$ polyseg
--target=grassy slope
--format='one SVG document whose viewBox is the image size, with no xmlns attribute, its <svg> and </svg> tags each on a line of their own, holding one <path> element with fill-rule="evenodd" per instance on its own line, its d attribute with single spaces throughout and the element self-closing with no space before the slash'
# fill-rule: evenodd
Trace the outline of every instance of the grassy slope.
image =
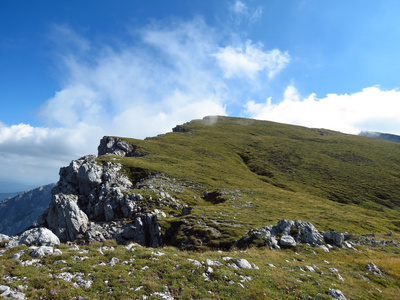
<svg viewBox="0 0 400 300">
<path fill-rule="evenodd" d="M 211 246 L 226 246 L 251 228 L 274 224 L 280 219 L 299 219 L 313 223 L 320 230 L 334 229 L 343 232 L 357 233 L 399 231 L 400 219 L 400 144 L 320 129 L 313 129 L 276 123 L 237 118 L 219 117 L 216 123 L 214 119 L 196 120 L 182 126 L 188 132 L 170 133 L 145 140 L 125 139 L 139 147 L 144 157 L 117 158 L 136 179 L 138 167 L 154 173 L 163 173 L 186 185 L 185 193 L 173 195 L 194 208 L 190 216 L 185 217 L 185 229 L 177 223 L 177 218 L 165 219 L 163 225 L 168 227 L 173 221 L 178 231 L 195 230 L 201 231 L 203 225 L 209 229 L 204 232 L 198 232 L 199 236 L 211 235 L 206 241 Z M 204 191 L 226 193 L 220 196 L 224 202 L 215 205 L 204 200 Z M 222 235 L 212 235 L 210 228 L 216 228 Z M 182 242 L 185 238 L 182 234 L 175 244 Z M 101 160 L 109 160 L 108 155 Z"/>
</svg>

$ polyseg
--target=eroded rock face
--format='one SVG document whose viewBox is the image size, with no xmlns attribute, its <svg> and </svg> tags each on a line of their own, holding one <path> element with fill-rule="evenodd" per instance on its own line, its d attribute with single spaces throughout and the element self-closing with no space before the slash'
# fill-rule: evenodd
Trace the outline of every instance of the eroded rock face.
<svg viewBox="0 0 400 300">
<path fill-rule="evenodd" d="M 136 148 L 135 146 L 124 141 L 119 138 L 109 137 L 110 136 L 106 136 L 101 139 L 100 144 L 98 148 L 98 155 L 110 154 L 125 157 L 130 157 L 141 156 L 137 151 L 136 153 Z"/>
<path fill-rule="evenodd" d="M 143 213 L 148 209 L 143 197 L 129 192 L 133 184 L 121 171 L 122 164 L 110 162 L 100 163 L 96 162 L 97 156 L 89 155 L 71 162 L 69 166 L 60 169 L 60 180 L 52 192 L 52 199 L 48 208 L 38 219 L 38 225 L 49 228 L 62 242 L 73 241 L 78 239 L 103 241 L 110 238 L 114 238 L 121 242 L 131 240 L 143 245 L 157 247 L 161 241 L 161 232 L 156 213 Z M 136 156 L 134 152 L 135 147 L 119 139 L 108 137 L 104 137 L 101 141 L 99 148 L 99 154 L 114 154 L 124 156 Z M 126 220 L 131 220 L 128 224 Z"/>
</svg>

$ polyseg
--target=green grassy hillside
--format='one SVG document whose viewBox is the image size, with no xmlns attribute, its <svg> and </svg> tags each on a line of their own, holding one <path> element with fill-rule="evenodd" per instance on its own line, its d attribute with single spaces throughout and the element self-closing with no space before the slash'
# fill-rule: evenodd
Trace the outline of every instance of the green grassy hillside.
<svg viewBox="0 0 400 300">
<path fill-rule="evenodd" d="M 98 161 L 116 160 L 124 165 L 125 171 L 135 183 L 156 174 L 161 174 L 181 189 L 165 188 L 174 197 L 192 208 L 191 214 L 183 217 L 168 217 L 161 220 L 167 244 L 192 248 L 205 246 L 229 248 L 234 240 L 251 228 L 274 224 L 280 219 L 299 219 L 313 223 L 320 230 L 335 230 L 354 233 L 400 231 L 400 144 L 321 129 L 316 129 L 248 119 L 223 117 L 207 117 L 202 120 L 195 120 L 180 126 L 174 132 L 143 140 L 123 138 L 124 140 L 135 145 L 141 157 L 118 157 L 109 155 L 101 156 Z M 145 194 L 139 183 L 132 192 Z M 166 209 L 167 216 L 174 212 Z"/>
</svg>

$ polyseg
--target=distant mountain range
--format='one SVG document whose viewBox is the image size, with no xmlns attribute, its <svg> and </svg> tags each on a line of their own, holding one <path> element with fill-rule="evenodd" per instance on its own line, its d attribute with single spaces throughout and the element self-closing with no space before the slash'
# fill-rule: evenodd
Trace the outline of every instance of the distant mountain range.
<svg viewBox="0 0 400 300">
<path fill-rule="evenodd" d="M 1 194 L 13 194 L 13 196 L 22 192 L 25 191 L 33 189 L 37 187 L 37 184 L 36 186 L 24 184 L 18 183 L 20 182 L 11 181 L 6 179 L 0 178 L 0 199 L 1 200 L 6 198 L 10 196 L 8 196 L 4 198 L 1 198 L 3 195 Z"/>
<path fill-rule="evenodd" d="M 385 140 L 393 142 L 400 143 L 400 136 L 398 135 L 391 134 L 385 133 L 375 132 L 367 131 L 363 131 L 358 135 L 362 136 L 374 138 Z"/>
<path fill-rule="evenodd" d="M 23 192 L 16 196 L 8 198 L 0 202 L 0 233 L 8 235 L 14 235 L 33 225 L 39 216 L 49 205 L 51 198 L 51 191 L 55 184 L 47 185 Z"/>
<path fill-rule="evenodd" d="M 13 197 L 23 192 L 13 192 L 11 193 L 0 193 L 0 201 L 1 201 L 10 197 Z"/>
</svg>

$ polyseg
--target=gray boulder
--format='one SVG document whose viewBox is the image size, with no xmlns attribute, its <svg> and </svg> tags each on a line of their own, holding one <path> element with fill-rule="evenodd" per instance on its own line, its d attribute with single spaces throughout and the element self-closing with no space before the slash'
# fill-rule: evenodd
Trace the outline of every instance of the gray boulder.
<svg viewBox="0 0 400 300">
<path fill-rule="evenodd" d="M 294 247 L 296 246 L 296 242 L 294 238 L 291 236 L 285 235 L 281 237 L 279 241 L 280 246 L 285 247 Z"/>
<path fill-rule="evenodd" d="M 43 257 L 46 255 L 55 254 L 59 254 L 59 252 L 54 250 L 53 247 L 49 246 L 40 246 L 32 251 L 31 256 L 32 257 Z"/>
<path fill-rule="evenodd" d="M 251 264 L 245 259 L 236 259 L 235 264 L 236 262 L 237 267 L 240 269 L 251 269 L 253 268 Z"/>
<path fill-rule="evenodd" d="M 60 240 L 59 239 L 53 232 L 46 228 L 33 228 L 22 233 L 19 237 L 19 241 L 21 244 L 30 245 L 52 246 L 56 246 L 60 244 Z"/>
<path fill-rule="evenodd" d="M 343 244 L 344 240 L 344 236 L 342 233 L 335 231 L 328 231 L 330 232 L 325 232 L 324 237 L 325 242 L 332 245 L 339 247 Z"/>
</svg>

